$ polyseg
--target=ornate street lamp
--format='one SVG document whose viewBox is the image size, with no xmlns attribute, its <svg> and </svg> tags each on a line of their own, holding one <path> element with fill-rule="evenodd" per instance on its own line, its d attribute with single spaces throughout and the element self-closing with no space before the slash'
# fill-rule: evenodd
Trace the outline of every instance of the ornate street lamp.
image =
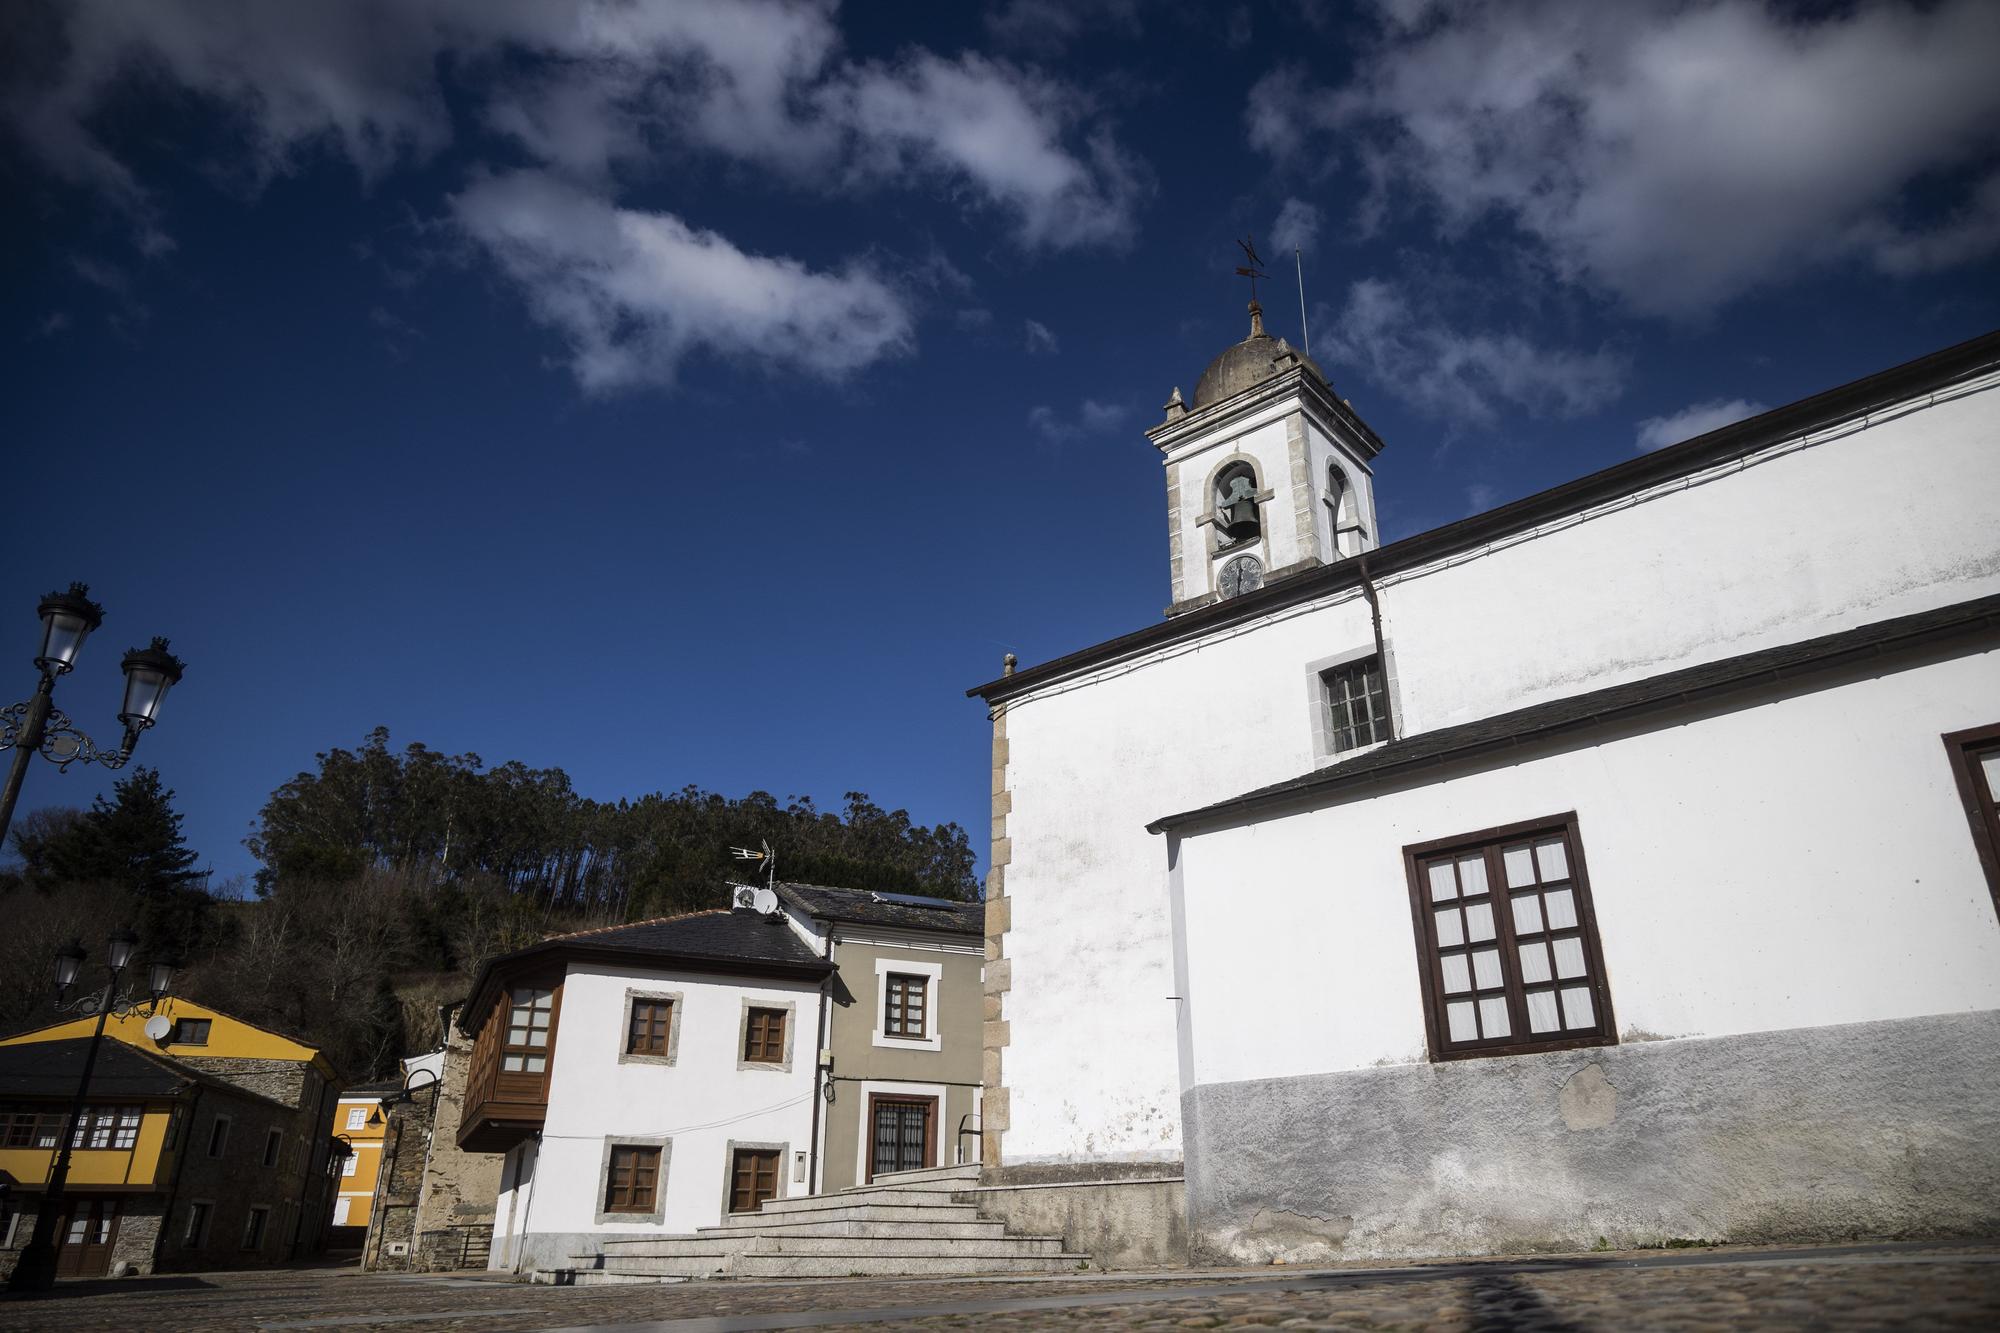
<svg viewBox="0 0 2000 1333">
<path fill-rule="evenodd" d="M 155 637 L 148 648 L 128 650 L 121 664 L 127 681 L 119 719 L 125 730 L 117 751 L 101 751 L 90 737 L 73 726 L 66 714 L 53 708 L 52 695 L 56 679 L 72 670 L 86 638 L 102 624 L 103 608 L 89 598 L 87 584 L 73 583 L 68 591 L 48 594 L 38 606 L 44 630 L 35 663 L 42 676 L 34 698 L 0 709 L 0 749 L 17 751 L 0 800 L 0 841 L 4 841 L 26 773 L 28 756 L 37 751 L 64 771 L 71 762 L 98 763 L 111 770 L 127 763 L 142 733 L 156 723 L 159 708 L 170 688 L 181 679 L 185 665 L 168 650 L 168 640 Z"/>
<path fill-rule="evenodd" d="M 56 1010 L 67 1013 L 94 1013 L 97 1022 L 86 1053 L 80 1078 L 51 1166 L 28 1245 L 23 1249 L 8 1283 L 9 1291 L 43 1291 L 53 1287 L 57 1266 L 56 1233 L 62 1211 L 74 1142 L 85 1106 L 91 1077 L 109 1015 L 126 1017 L 145 1007 L 148 1013 L 157 1012 L 171 986 L 177 964 L 165 959 L 152 959 L 147 969 L 149 1000 L 139 1000 L 131 989 L 120 989 L 136 952 L 140 938 L 127 926 L 112 932 L 107 941 L 106 979 L 102 988 L 69 998 L 88 955 L 79 941 L 71 941 L 55 954 Z"/>
</svg>

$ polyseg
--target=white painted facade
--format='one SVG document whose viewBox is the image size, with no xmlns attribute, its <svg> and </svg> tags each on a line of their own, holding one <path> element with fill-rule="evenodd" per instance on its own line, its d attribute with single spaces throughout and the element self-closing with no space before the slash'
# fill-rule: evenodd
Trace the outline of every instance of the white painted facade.
<svg viewBox="0 0 2000 1333">
<path fill-rule="evenodd" d="M 492 1266 L 513 1269 L 524 1255 L 517 1238 L 528 1237 L 531 1266 L 558 1267 L 532 1238 L 628 1234 L 682 1234 L 717 1223 L 726 1209 L 731 1146 L 782 1145 L 780 1197 L 802 1191 L 802 1157 L 810 1150 L 819 988 L 815 982 L 572 961 L 565 973 L 546 1119 L 540 1136 L 508 1152 L 497 1201 Z M 606 1148 L 611 1143 L 663 1144 L 660 1216 L 641 1220 L 602 1217 Z M 673 1064 L 623 1059 L 629 991 L 675 996 Z M 744 1066 L 740 1058 L 746 1005 L 788 1009 L 788 1067 Z"/>
<path fill-rule="evenodd" d="M 1180 1098 L 1192 1084 L 1426 1059 L 1402 845 L 1521 819 L 1578 811 L 1620 1029 L 1659 1035 L 1717 1034 L 1999 1006 L 2000 936 L 1938 745 L 1940 731 L 2000 720 L 2000 674 L 1989 654 L 1941 662 L 1456 781 L 1178 839 L 1186 964 L 1177 976 L 1168 840 L 1146 832 L 1148 822 L 1295 777 L 1328 759 L 1313 746 L 1317 663 L 1374 648 L 1369 602 L 1353 588 L 1027 688 L 1005 699 L 1010 981 L 1003 998 L 1008 1111 L 1001 1165 L 1178 1159 Z M 2000 592 L 2000 377 L 1988 374 L 1583 511 L 1556 516 L 1483 548 L 1376 578 L 1398 735 L 1409 735 Z M 1320 1031 L 1263 1039 L 1244 1006 L 1279 997 L 1325 1010 Z M 1839 966 L 1809 980 L 1752 966 L 1823 949 Z M 1181 528 L 1185 568 L 1203 548 Z M 1202 480 L 1182 475 L 1182 514 Z M 1261 450 L 1277 417 L 1244 438 Z"/>
</svg>

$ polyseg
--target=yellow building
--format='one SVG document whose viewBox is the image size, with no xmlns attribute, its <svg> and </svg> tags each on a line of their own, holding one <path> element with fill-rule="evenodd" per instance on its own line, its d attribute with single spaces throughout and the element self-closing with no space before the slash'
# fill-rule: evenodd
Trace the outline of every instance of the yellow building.
<svg viewBox="0 0 2000 1333">
<path fill-rule="evenodd" d="M 347 1090 L 339 1096 L 332 1133 L 350 1149 L 341 1169 L 333 1211 L 329 1247 L 358 1250 L 363 1246 L 380 1175 L 387 1120 L 381 1108 L 381 1098 L 400 1090 L 401 1082 L 392 1080 Z"/>
<path fill-rule="evenodd" d="M 303 1257 L 325 1248 L 335 1192 L 330 1169 L 338 1076 L 316 1047 L 187 1000 L 167 999 L 157 1013 L 108 1018 L 83 1122 L 72 1142 L 72 1163 L 59 1235 L 59 1274 L 94 1275 L 122 1262 L 139 1271 L 252 1266 Z M 96 1018 L 68 1021 L 0 1039 L 0 1166 L 10 1187 L 0 1219 L 0 1270 L 9 1269 L 29 1236 Z"/>
</svg>

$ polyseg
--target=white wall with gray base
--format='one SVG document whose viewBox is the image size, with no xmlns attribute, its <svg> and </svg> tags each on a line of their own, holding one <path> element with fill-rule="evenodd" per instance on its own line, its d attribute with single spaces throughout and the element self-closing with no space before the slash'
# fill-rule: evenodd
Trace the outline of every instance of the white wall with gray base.
<svg viewBox="0 0 2000 1333">
<path fill-rule="evenodd" d="M 1320 1262 L 1339 1259 L 1636 1247 L 1678 1239 L 1758 1242 L 1995 1234 L 2000 1228 L 2000 1010 L 1699 1039 L 1647 1041 L 1566 1052 L 1202 1085 L 1184 1095 L 1190 1247 L 1195 1263 Z"/>
</svg>

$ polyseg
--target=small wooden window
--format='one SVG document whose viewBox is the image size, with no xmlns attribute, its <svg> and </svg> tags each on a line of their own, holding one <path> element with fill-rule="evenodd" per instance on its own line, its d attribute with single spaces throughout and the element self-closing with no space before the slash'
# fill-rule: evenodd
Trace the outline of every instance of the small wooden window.
<svg viewBox="0 0 2000 1333">
<path fill-rule="evenodd" d="M 203 1019 L 182 1019 L 176 1021 L 169 1037 L 169 1044 L 180 1045 L 208 1045 L 213 1020 Z"/>
<path fill-rule="evenodd" d="M 610 1151 L 604 1212 L 649 1214 L 655 1210 L 661 1150 L 656 1146 L 614 1146 Z"/>
<path fill-rule="evenodd" d="M 228 1142 L 230 1130 L 230 1119 L 225 1116 L 217 1116 L 212 1123 L 208 1146 L 208 1157 L 218 1158 L 224 1155 Z"/>
<path fill-rule="evenodd" d="M 1438 1060 L 1614 1043 L 1615 1029 L 1575 818 L 1571 815 L 1405 848 L 1423 983 L 1431 1055 Z"/>
<path fill-rule="evenodd" d="M 1332 669 L 1322 675 L 1329 713 L 1328 736 L 1331 752 L 1338 754 L 1392 739 L 1392 727 L 1381 658 L 1371 657 Z"/>
<path fill-rule="evenodd" d="M 782 1009 L 752 1007 L 747 1012 L 743 1061 L 754 1063 L 784 1063 L 786 1011 Z"/>
<path fill-rule="evenodd" d="M 740 1149 L 734 1152 L 732 1164 L 730 1208 L 732 1212 L 749 1212 L 757 1210 L 764 1201 L 777 1197 L 780 1155 L 776 1150 Z"/>
<path fill-rule="evenodd" d="M 1970 827 L 1973 842 L 1996 907 L 2000 912 L 2000 724 L 1948 734 L 1943 737 Z"/>
<path fill-rule="evenodd" d="M 632 1004 L 627 1036 L 626 1054 L 657 1056 L 667 1056 L 672 1004 L 669 1000 L 635 999 Z"/>
<path fill-rule="evenodd" d="M 241 1248 L 245 1250 L 256 1250 L 262 1247 L 268 1220 L 269 1208 L 261 1206 L 250 1208 L 246 1222 Z"/>
<path fill-rule="evenodd" d="M 884 1035 L 911 1038 L 924 1038 L 927 1034 L 927 977 L 913 974 L 890 973 L 886 977 L 884 1027 Z"/>
<path fill-rule="evenodd" d="M 203 1245 L 206 1241 L 211 1205 L 204 1201 L 191 1201 L 188 1207 L 187 1222 L 183 1238 L 183 1245 L 188 1248 L 197 1248 Z"/>
<path fill-rule="evenodd" d="M 283 1146 L 283 1132 L 279 1129 L 269 1129 L 263 1156 L 263 1167 L 270 1168 L 277 1166 Z"/>
<path fill-rule="evenodd" d="M 505 1073 L 543 1074 L 546 1070 L 554 1004 L 553 990 L 522 986 L 511 991 L 508 1023 L 502 1053 L 501 1071 Z"/>
</svg>

